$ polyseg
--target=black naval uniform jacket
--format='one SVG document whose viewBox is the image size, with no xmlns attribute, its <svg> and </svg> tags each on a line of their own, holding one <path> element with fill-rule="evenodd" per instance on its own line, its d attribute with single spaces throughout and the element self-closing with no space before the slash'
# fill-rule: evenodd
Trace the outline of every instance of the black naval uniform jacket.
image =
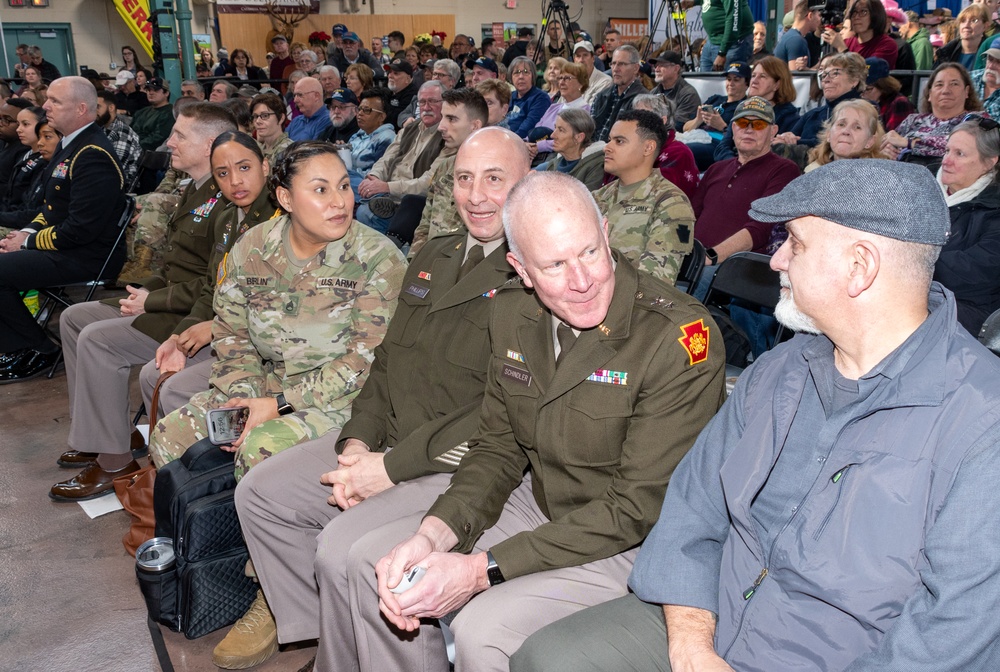
<svg viewBox="0 0 1000 672">
<path fill-rule="evenodd" d="M 102 128 L 92 123 L 83 129 L 68 145 L 59 148 L 49 163 L 43 204 L 28 226 L 37 231 L 28 236 L 24 244 L 25 249 L 64 252 L 79 264 L 99 270 L 118 233 L 117 223 L 123 211 L 125 200 L 123 174 L 115 151 Z M 123 236 L 109 272 L 117 272 L 126 257 Z"/>
</svg>

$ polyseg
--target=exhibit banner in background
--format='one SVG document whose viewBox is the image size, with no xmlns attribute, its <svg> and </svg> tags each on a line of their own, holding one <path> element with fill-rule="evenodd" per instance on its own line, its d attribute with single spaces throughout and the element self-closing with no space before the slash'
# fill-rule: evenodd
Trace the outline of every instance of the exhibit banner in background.
<svg viewBox="0 0 1000 672">
<path fill-rule="evenodd" d="M 149 0 L 113 0 L 116 9 L 149 58 L 153 59 L 153 28 L 149 20 Z"/>
</svg>

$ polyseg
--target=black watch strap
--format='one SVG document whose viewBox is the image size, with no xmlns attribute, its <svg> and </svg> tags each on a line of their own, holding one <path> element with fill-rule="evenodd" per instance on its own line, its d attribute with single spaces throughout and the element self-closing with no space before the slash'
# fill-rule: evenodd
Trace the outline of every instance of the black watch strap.
<svg viewBox="0 0 1000 672">
<path fill-rule="evenodd" d="M 287 415 L 294 412 L 295 410 L 293 406 L 287 402 L 283 393 L 279 393 L 276 397 L 277 404 L 278 408 L 277 409 L 280 416 Z"/>
<path fill-rule="evenodd" d="M 487 576 L 489 584 L 492 587 L 505 582 L 505 579 L 494 558 L 491 552 L 487 550 Z"/>
<path fill-rule="evenodd" d="M 711 265 L 716 265 L 718 262 L 718 255 L 714 248 L 706 248 L 706 255 L 711 263 Z"/>
</svg>

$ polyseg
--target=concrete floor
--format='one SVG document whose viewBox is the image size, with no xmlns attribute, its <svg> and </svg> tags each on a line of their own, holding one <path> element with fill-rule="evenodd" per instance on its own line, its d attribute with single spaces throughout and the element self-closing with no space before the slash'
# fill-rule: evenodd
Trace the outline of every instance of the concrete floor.
<svg viewBox="0 0 1000 672">
<path fill-rule="evenodd" d="M 121 510 L 90 520 L 77 503 L 56 503 L 47 497 L 51 484 L 72 477 L 76 472 L 56 466 L 57 456 L 66 449 L 69 423 L 65 374 L 60 370 L 53 380 L 42 378 L 0 387 L 0 672 L 99 672 L 131 672 L 160 669 L 146 624 L 145 606 L 136 583 L 133 558 L 127 555 L 120 541 L 129 526 L 129 515 Z M 196 640 L 162 629 L 173 668 L 179 672 L 215 671 L 210 651 L 226 633 L 226 628 Z M 299 671 L 315 655 L 315 646 L 303 645 L 287 648 L 255 670 L 263 671 Z M 138 398 L 133 384 L 133 400 Z"/>
</svg>

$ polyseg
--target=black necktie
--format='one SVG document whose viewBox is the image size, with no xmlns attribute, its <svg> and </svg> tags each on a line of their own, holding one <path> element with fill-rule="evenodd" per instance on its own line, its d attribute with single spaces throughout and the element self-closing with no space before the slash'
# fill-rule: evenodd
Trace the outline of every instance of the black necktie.
<svg viewBox="0 0 1000 672">
<path fill-rule="evenodd" d="M 560 322 L 557 327 L 556 332 L 556 336 L 560 346 L 560 353 L 556 360 L 557 367 L 567 353 L 575 344 L 577 337 L 572 328 L 567 324 Z"/>
<path fill-rule="evenodd" d="M 459 280 L 463 278 L 477 266 L 485 258 L 483 245 L 477 244 L 470 246 L 466 260 L 460 269 Z"/>
</svg>

